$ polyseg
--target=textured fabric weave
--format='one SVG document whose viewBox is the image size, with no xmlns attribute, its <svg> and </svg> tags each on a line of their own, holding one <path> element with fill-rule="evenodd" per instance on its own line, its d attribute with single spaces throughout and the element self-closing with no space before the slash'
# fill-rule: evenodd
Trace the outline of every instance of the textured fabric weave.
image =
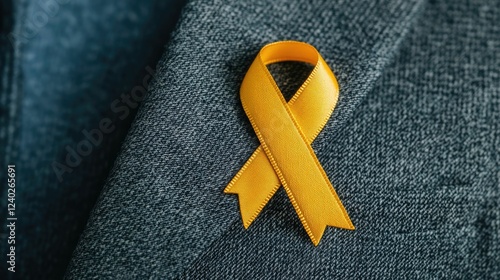
<svg viewBox="0 0 500 280">
<path fill-rule="evenodd" d="M 255 279 L 407 278 L 500 278 L 500 233 L 499 192 L 500 44 L 500 7 L 489 1 L 204 1 L 192 0 L 185 7 L 179 24 L 159 65 L 159 74 L 128 135 L 116 164 L 93 212 L 67 272 L 67 278 L 130 278 Z M 237 197 L 222 194 L 222 190 L 259 144 L 239 102 L 239 86 L 244 74 L 260 48 L 267 43 L 286 39 L 306 41 L 317 48 L 336 74 L 341 88 L 339 105 L 325 128 L 312 145 L 357 228 L 355 232 L 328 228 L 319 247 L 312 246 L 284 192 L 280 191 L 248 230 L 244 231 L 238 212 Z M 274 71 L 283 84 L 290 85 L 294 78 L 281 76 L 289 67 Z"/>
</svg>

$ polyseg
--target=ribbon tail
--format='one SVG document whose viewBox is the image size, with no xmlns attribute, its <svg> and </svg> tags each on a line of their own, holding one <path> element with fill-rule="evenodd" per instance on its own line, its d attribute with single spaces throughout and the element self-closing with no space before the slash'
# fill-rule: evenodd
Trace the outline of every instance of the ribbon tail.
<svg viewBox="0 0 500 280">
<path fill-rule="evenodd" d="M 329 185 L 330 190 L 325 191 L 318 195 L 312 194 L 308 197 L 311 203 L 298 203 L 292 202 L 297 213 L 301 213 L 299 217 L 307 232 L 311 240 L 316 247 L 319 244 L 322 237 L 327 226 L 331 226 L 350 230 L 354 230 L 355 228 L 348 215 L 343 205 L 331 185 Z M 297 195 L 295 199 L 300 199 Z M 290 192 L 287 189 L 287 194 Z"/>
<path fill-rule="evenodd" d="M 281 184 L 266 156 L 261 146 L 259 146 L 245 164 L 231 181 L 225 189 L 224 193 L 238 194 L 239 203 L 241 216 L 244 227 L 248 228 L 280 186 Z"/>
</svg>

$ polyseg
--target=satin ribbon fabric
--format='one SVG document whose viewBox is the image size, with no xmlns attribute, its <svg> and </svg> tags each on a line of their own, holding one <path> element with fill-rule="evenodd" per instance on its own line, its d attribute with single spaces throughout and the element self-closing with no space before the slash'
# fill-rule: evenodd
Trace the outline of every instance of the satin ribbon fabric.
<svg viewBox="0 0 500 280">
<path fill-rule="evenodd" d="M 248 228 L 280 186 L 283 186 L 302 224 L 314 245 L 318 245 L 327 225 L 352 230 L 354 227 L 346 211 L 310 145 L 322 129 L 332 114 L 339 96 L 339 88 L 335 77 L 326 63 L 314 47 L 305 43 L 293 41 L 281 41 L 264 46 L 250 67 L 241 85 L 240 94 L 243 107 L 261 144 L 250 157 L 224 190 L 225 193 L 238 194 L 241 214 L 244 227 Z M 269 71 L 265 65 L 285 61 L 305 62 L 314 65 L 313 71 L 287 104 Z"/>
</svg>

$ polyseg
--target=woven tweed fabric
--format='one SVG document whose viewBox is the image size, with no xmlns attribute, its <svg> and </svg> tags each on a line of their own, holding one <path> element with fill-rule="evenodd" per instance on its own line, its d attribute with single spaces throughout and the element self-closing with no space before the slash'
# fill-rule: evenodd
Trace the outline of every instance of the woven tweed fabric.
<svg viewBox="0 0 500 280">
<path fill-rule="evenodd" d="M 7 208 L 6 175 L 6 164 L 17 164 L 16 214 L 18 219 L 16 230 L 16 273 L 8 272 L 6 267 L 7 241 L 7 229 L 3 221 L 0 241 L 2 269 L 0 273 L 0 279 L 55 279 L 62 278 L 76 244 L 133 117 L 135 110 L 130 107 L 129 116 L 123 119 L 111 111 L 110 105 L 123 94 L 129 94 L 136 85 L 142 85 L 147 66 L 154 69 L 177 18 L 179 1 L 128 1 L 46 0 L 4 0 L 0 5 L 0 153 L 2 165 L 0 175 L 2 190 L 0 203 L 4 222 Z M 102 143 L 93 147 L 91 153 L 82 157 L 81 162 L 59 177 L 53 167 L 54 161 L 66 165 L 67 148 L 76 150 L 79 142 L 87 140 L 82 130 L 92 131 L 99 127 L 100 119 L 111 118 L 115 129 L 102 137 Z"/>
<path fill-rule="evenodd" d="M 500 214 L 499 210 L 500 96 L 500 7 L 491 1 L 257 1 L 210 1 L 192 0 L 185 7 L 179 24 L 159 65 L 158 77 L 131 128 L 115 166 L 92 214 L 66 274 L 69 279 L 100 278 L 277 279 L 387 278 L 460 279 L 498 279 L 500 275 Z M 316 46 L 338 78 L 342 95 L 335 113 L 312 145 L 356 227 L 356 232 L 328 227 L 318 248 L 311 244 L 284 192 L 280 190 L 247 231 L 242 228 L 236 196 L 224 195 L 221 191 L 259 144 L 242 109 L 238 95 L 243 76 L 260 48 L 266 43 L 287 39 L 305 41 Z M 293 77 L 284 73 L 292 68 L 303 76 L 303 69 L 286 65 L 272 71 L 288 91 Z"/>
</svg>

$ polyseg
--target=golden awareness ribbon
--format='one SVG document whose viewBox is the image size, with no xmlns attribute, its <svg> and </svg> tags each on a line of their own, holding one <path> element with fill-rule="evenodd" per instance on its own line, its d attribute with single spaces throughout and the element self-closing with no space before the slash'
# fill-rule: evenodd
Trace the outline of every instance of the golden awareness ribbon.
<svg viewBox="0 0 500 280">
<path fill-rule="evenodd" d="M 280 186 L 283 186 L 305 229 L 314 245 L 318 245 L 327 225 L 347 229 L 354 229 L 353 224 L 310 145 L 322 129 L 330 117 L 337 102 L 339 94 L 339 88 L 335 77 L 326 63 L 314 47 L 305 43 L 293 41 L 281 41 L 264 46 L 250 67 L 241 85 L 240 94 L 243 107 L 261 144 L 250 157 L 224 190 L 225 193 L 238 194 L 241 214 L 244 226 L 247 229 Z M 315 66 L 309 76 L 287 104 L 266 65 L 284 61 L 295 61 L 309 63 Z"/>
</svg>

